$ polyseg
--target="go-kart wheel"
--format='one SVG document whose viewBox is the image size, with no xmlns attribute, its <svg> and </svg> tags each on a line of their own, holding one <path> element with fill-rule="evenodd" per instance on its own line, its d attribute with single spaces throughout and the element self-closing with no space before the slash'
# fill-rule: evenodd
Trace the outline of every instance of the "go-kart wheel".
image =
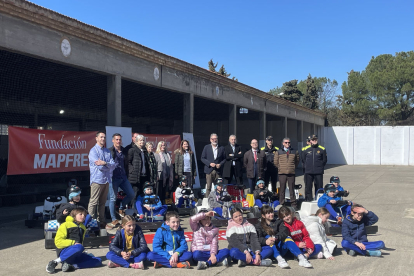
<svg viewBox="0 0 414 276">
<path fill-rule="evenodd" d="M 32 213 L 28 213 L 27 220 L 30 221 L 34 219 L 34 214 Z M 27 225 L 28 228 L 33 228 L 33 226 L 31 225 Z"/>
<path fill-rule="evenodd" d="M 107 236 L 108 234 L 107 235 L 107 230 L 105 229 L 100 229 L 99 234 L 99 236 Z"/>
<path fill-rule="evenodd" d="M 54 248 L 54 244 L 53 233 L 51 231 L 47 231 L 45 237 L 45 249 L 52 249 Z"/>
</svg>

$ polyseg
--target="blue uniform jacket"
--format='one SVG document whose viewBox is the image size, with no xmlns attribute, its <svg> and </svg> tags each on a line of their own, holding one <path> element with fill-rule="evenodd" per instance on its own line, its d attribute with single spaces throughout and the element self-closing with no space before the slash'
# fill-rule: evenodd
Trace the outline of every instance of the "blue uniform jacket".
<svg viewBox="0 0 414 276">
<path fill-rule="evenodd" d="M 325 193 L 324 195 L 319 198 L 318 202 L 318 206 L 319 208 L 324 207 L 328 204 L 329 204 L 330 199 L 331 200 L 337 200 L 335 201 L 341 200 L 341 197 L 330 197 Z"/>
<path fill-rule="evenodd" d="M 169 226 L 164 223 L 160 228 L 158 228 L 153 240 L 153 251 L 159 255 L 169 260 L 173 253 L 178 252 L 180 256 L 184 252 L 188 251 L 187 243 L 184 235 L 184 231 L 182 230 L 181 225 L 176 231 L 172 230 Z"/>
<path fill-rule="evenodd" d="M 148 252 L 149 250 L 144 236 L 141 228 L 140 228 L 137 224 L 133 235 L 132 242 L 134 249 L 131 253 L 131 255 L 135 257 L 142 253 L 143 252 Z M 124 229 L 121 229 L 116 232 L 115 236 L 109 245 L 109 250 L 114 252 L 116 255 L 121 256 L 121 252 L 126 250 L 126 242 Z"/>
<path fill-rule="evenodd" d="M 353 244 L 356 242 L 368 242 L 367 235 L 365 228 L 367 226 L 375 224 L 378 220 L 378 218 L 373 212 L 369 211 L 368 214 L 364 214 L 364 216 L 361 221 L 357 221 L 352 219 L 349 214 L 343 221 L 342 228 L 342 233 L 343 239 Z"/>
<path fill-rule="evenodd" d="M 158 196 L 153 194 L 151 195 L 147 195 L 141 194 L 143 195 L 138 196 L 137 200 L 136 205 L 139 204 L 141 204 L 143 207 L 144 203 L 143 202 L 145 198 L 158 198 Z M 150 204 L 150 207 L 157 207 L 154 209 L 158 210 L 161 206 L 162 208 L 162 204 L 160 199 L 159 202 L 156 204 Z M 138 209 L 137 205 L 136 208 Z"/>
</svg>

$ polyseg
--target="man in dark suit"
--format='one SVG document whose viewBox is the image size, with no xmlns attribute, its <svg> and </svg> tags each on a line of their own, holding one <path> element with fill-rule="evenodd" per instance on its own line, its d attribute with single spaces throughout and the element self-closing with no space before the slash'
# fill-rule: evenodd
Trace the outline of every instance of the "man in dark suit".
<svg viewBox="0 0 414 276">
<path fill-rule="evenodd" d="M 246 173 L 248 180 L 250 191 L 249 193 L 252 194 L 255 188 L 257 178 L 261 177 L 262 178 L 264 177 L 264 173 L 265 157 L 264 151 L 261 151 L 258 146 L 258 142 L 255 138 L 251 142 L 251 150 L 247 151 L 244 155 L 244 166 L 246 169 Z"/>
<path fill-rule="evenodd" d="M 206 194 L 205 196 L 207 199 L 210 193 L 212 183 L 216 181 L 220 176 L 221 172 L 221 168 L 225 162 L 224 148 L 218 146 L 218 135 L 213 132 L 210 136 L 210 140 L 211 144 L 205 146 L 202 152 L 201 156 L 201 160 L 205 166 L 204 167 L 204 172 L 206 175 Z"/>
<path fill-rule="evenodd" d="M 230 135 L 229 140 L 229 144 L 224 147 L 225 156 L 226 160 L 223 167 L 223 175 L 222 175 L 225 179 L 227 184 L 231 183 L 234 175 L 236 181 L 238 185 L 242 185 L 242 178 L 243 154 L 240 146 L 236 144 L 236 135 Z"/>
</svg>

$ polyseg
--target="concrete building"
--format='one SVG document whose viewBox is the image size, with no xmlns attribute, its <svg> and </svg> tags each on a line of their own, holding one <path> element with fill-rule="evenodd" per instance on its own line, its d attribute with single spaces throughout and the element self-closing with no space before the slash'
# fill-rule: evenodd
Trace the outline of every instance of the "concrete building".
<svg viewBox="0 0 414 276">
<path fill-rule="evenodd" d="M 252 138 L 256 138 L 263 142 L 267 135 L 272 135 L 278 145 L 284 136 L 290 137 L 295 147 L 300 147 L 306 136 L 312 133 L 321 134 L 321 128 L 324 124 L 324 114 L 281 99 L 249 86 L 218 75 L 207 70 L 159 52 L 50 10 L 22 0 L 0 0 L 0 157 L 5 164 L 8 150 L 7 126 L 11 125 L 62 130 L 102 130 L 106 125 L 132 127 L 133 132 L 168 134 L 194 133 L 196 147 L 199 155 L 203 144 L 209 143 L 209 133 L 218 133 L 221 145 L 227 144 L 229 134 L 236 134 L 241 145 L 248 147 Z"/>
</svg>

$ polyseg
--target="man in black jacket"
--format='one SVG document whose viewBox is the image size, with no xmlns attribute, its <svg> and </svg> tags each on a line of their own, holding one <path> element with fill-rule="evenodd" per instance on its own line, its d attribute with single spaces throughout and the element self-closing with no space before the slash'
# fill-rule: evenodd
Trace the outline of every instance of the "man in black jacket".
<svg viewBox="0 0 414 276">
<path fill-rule="evenodd" d="M 274 164 L 274 156 L 275 152 L 279 150 L 279 148 L 273 145 L 273 137 L 271 136 L 267 136 L 266 139 L 266 146 L 262 147 L 260 151 L 264 151 L 266 157 L 265 174 L 264 178 L 265 186 L 267 187 L 269 183 L 269 181 L 271 181 L 272 187 L 272 193 L 276 193 L 277 184 L 278 176 L 278 169 Z"/>
<path fill-rule="evenodd" d="M 323 187 L 323 181 L 324 167 L 327 162 L 327 156 L 325 148 L 318 144 L 318 136 L 314 134 L 315 135 L 311 135 L 311 145 L 303 148 L 302 153 L 302 161 L 305 168 L 306 181 L 305 184 L 305 201 L 313 201 L 312 184 L 314 184 L 315 188 L 315 192 L 319 189 Z"/>
<path fill-rule="evenodd" d="M 213 132 L 210 136 L 210 140 L 211 144 L 206 145 L 203 150 L 201 156 L 201 160 L 204 165 L 204 172 L 206 175 L 206 191 L 205 198 L 208 198 L 209 194 L 211 190 L 211 186 L 214 181 L 214 184 L 219 177 L 220 177 L 223 164 L 225 163 L 224 148 L 218 145 L 218 135 Z"/>
<path fill-rule="evenodd" d="M 231 183 L 234 175 L 234 177 L 238 186 L 242 184 L 242 180 L 243 172 L 242 174 L 243 160 L 243 155 L 241 147 L 236 143 L 236 135 L 230 135 L 229 139 L 229 143 L 224 149 L 226 161 L 223 167 L 223 175 L 222 175 L 225 179 L 227 184 Z"/>
</svg>

